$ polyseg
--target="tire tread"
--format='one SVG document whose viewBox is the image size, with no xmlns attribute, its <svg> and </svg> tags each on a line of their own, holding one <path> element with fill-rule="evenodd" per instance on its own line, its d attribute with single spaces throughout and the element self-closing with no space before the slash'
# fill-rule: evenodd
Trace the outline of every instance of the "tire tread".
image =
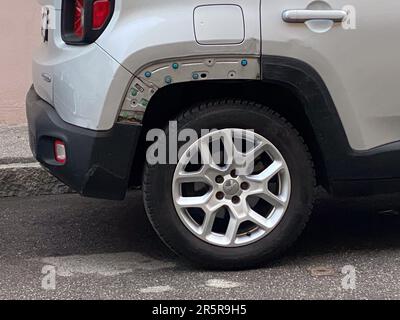
<svg viewBox="0 0 400 320">
<path fill-rule="evenodd" d="M 220 258 L 221 266 L 219 266 L 214 263 L 209 263 L 207 257 L 198 256 L 195 260 L 207 269 L 217 270 L 221 269 L 226 270 L 237 270 L 246 269 L 265 264 L 267 262 L 280 257 L 283 253 L 287 251 L 300 236 L 305 228 L 311 216 L 315 201 L 316 178 L 314 165 L 311 154 L 307 145 L 297 129 L 289 122 L 277 112 L 267 107 L 252 101 L 236 99 L 220 99 L 218 100 L 211 100 L 196 104 L 180 114 L 177 119 L 178 123 L 191 121 L 197 118 L 201 115 L 207 112 L 211 112 L 220 106 L 229 105 L 239 106 L 259 112 L 271 117 L 294 134 L 303 146 L 307 157 L 307 164 L 310 169 L 310 176 L 314 190 L 311 191 L 313 195 L 307 210 L 304 214 L 301 224 L 297 229 L 297 232 L 292 234 L 288 238 L 286 234 L 281 237 L 286 236 L 284 244 L 274 248 L 274 250 L 269 253 L 268 260 L 262 259 L 251 264 L 242 262 L 238 256 L 236 263 L 232 263 L 232 259 L 225 261 Z M 155 166 L 151 166 L 146 163 L 144 172 L 143 187 L 144 201 L 148 217 L 156 232 L 161 239 L 166 245 L 170 249 L 179 256 L 184 256 L 180 249 L 174 246 L 163 233 L 155 218 L 157 214 L 152 205 L 153 200 L 151 192 L 151 183 L 149 178 L 152 174 L 152 170 L 155 170 Z"/>
</svg>

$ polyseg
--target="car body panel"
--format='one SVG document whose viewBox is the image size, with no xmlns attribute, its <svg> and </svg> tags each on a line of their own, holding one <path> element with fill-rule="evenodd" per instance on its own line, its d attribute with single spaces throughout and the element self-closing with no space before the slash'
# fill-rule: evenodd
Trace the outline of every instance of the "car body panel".
<svg viewBox="0 0 400 320">
<path fill-rule="evenodd" d="M 286 9 L 305 9 L 312 2 L 308 0 L 298 0 L 278 1 L 262 0 L 262 46 L 264 55 L 272 55 L 285 56 L 298 59 L 310 65 L 319 73 L 329 90 L 346 131 L 351 147 L 356 150 L 366 150 L 400 140 L 400 91 L 398 87 L 398 75 L 400 71 L 400 65 L 397 60 L 400 55 L 400 45 L 396 40 L 400 30 L 398 22 L 400 9 L 400 2 L 389 0 L 378 1 L 368 0 L 356 0 L 349 2 L 345 0 L 333 0 L 325 1 L 334 9 L 341 9 L 350 4 L 355 8 L 356 25 L 354 29 L 345 29 L 339 22 L 330 30 L 323 33 L 312 31 L 304 24 L 288 24 L 283 21 L 282 14 Z"/>
<path fill-rule="evenodd" d="M 131 72 L 135 73 L 146 65 L 153 64 L 158 61 L 187 57 L 200 56 L 210 56 L 239 54 L 246 55 L 260 55 L 261 51 L 260 30 L 260 17 L 259 12 L 260 0 L 231 0 L 229 4 L 240 6 L 243 11 L 245 28 L 245 40 L 239 44 L 223 45 L 201 45 L 196 41 L 194 27 L 194 14 L 196 7 L 212 4 L 209 0 L 166 0 L 134 0 L 132 1 L 116 1 L 116 11 L 110 25 L 97 42 L 100 46 Z M 220 27 L 228 29 L 229 25 L 222 26 L 222 22 Z"/>
<path fill-rule="evenodd" d="M 51 12 L 55 21 L 56 30 L 49 30 L 49 42 L 43 43 L 35 55 L 33 65 L 33 77 L 35 89 L 44 100 L 53 105 L 64 121 L 85 128 L 95 130 L 109 130 L 114 124 L 132 78 L 132 74 L 146 66 L 162 60 L 180 57 L 203 56 L 208 57 L 238 54 L 260 56 L 261 49 L 260 45 L 259 0 L 236 0 L 231 3 L 242 8 L 245 21 L 245 40 L 240 43 L 229 45 L 200 45 L 196 39 L 194 29 L 194 10 L 199 6 L 209 4 L 209 1 L 200 0 L 180 1 L 147 1 L 143 0 L 127 1 L 116 0 L 114 14 L 107 29 L 94 44 L 83 46 L 68 46 L 62 41 L 60 24 L 61 18 L 61 0 L 40 0 L 43 5 L 52 5 L 57 9 Z M 46 82 L 49 77 L 52 83 Z M 229 31 L 229 26 L 224 27 Z"/>
<path fill-rule="evenodd" d="M 87 46 L 69 46 L 62 41 L 60 24 L 61 16 L 61 10 L 50 10 L 50 20 L 55 19 L 56 28 L 48 30 L 48 41 L 41 44 L 33 57 L 33 78 L 34 86 L 38 94 L 55 108 L 64 121 L 85 128 L 96 130 L 109 130 L 114 125 L 121 102 L 132 75 L 99 46 L 95 43 Z"/>
</svg>

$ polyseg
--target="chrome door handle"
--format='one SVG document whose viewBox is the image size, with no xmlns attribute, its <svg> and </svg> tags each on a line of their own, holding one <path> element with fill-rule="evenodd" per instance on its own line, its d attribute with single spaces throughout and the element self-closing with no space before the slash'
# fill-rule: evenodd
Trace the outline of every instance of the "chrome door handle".
<svg viewBox="0 0 400 320">
<path fill-rule="evenodd" d="M 282 17 L 285 22 L 290 23 L 303 23 L 312 20 L 331 20 L 335 22 L 342 22 L 345 18 L 347 16 L 347 12 L 343 10 L 310 10 L 304 9 L 306 10 L 287 10 L 283 12 Z"/>
</svg>

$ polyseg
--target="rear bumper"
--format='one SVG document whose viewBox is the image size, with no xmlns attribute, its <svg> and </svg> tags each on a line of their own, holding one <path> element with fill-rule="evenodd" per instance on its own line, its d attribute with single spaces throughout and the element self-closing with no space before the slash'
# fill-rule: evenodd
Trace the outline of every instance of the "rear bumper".
<svg viewBox="0 0 400 320">
<path fill-rule="evenodd" d="M 121 124 L 116 124 L 110 131 L 94 131 L 74 126 L 63 121 L 52 106 L 40 98 L 32 87 L 27 96 L 26 102 L 30 141 L 32 151 L 36 159 L 54 176 L 84 196 L 107 199 L 120 200 L 124 198 L 127 190 L 134 156 L 138 140 L 141 130 L 140 126 Z M 53 144 L 55 139 L 61 139 L 66 144 L 67 160 L 66 165 L 61 165 L 55 161 L 54 156 Z"/>
</svg>

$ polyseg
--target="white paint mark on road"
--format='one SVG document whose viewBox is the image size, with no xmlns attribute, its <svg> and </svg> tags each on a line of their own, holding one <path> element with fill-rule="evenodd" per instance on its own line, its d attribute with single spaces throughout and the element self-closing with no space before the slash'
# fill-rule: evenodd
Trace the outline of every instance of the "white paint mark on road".
<svg viewBox="0 0 400 320">
<path fill-rule="evenodd" d="M 221 279 L 211 279 L 206 282 L 206 286 L 208 287 L 222 289 L 231 289 L 236 288 L 242 286 L 242 284 L 241 283 L 229 281 Z"/>
<path fill-rule="evenodd" d="M 163 293 L 171 291 L 173 291 L 173 288 L 169 286 L 157 286 L 153 287 L 150 287 L 142 289 L 140 289 L 140 292 L 145 294 L 154 293 Z"/>
<path fill-rule="evenodd" d="M 41 262 L 47 265 L 52 265 L 56 267 L 57 275 L 63 277 L 70 277 L 79 274 L 83 274 L 87 275 L 96 274 L 103 276 L 116 276 L 134 272 L 136 270 L 141 270 L 150 271 L 175 268 L 175 264 L 170 262 L 153 259 L 136 252 L 127 252 L 125 253 L 102 254 L 90 255 L 81 255 L 61 257 L 50 257 L 41 259 Z"/>
</svg>

